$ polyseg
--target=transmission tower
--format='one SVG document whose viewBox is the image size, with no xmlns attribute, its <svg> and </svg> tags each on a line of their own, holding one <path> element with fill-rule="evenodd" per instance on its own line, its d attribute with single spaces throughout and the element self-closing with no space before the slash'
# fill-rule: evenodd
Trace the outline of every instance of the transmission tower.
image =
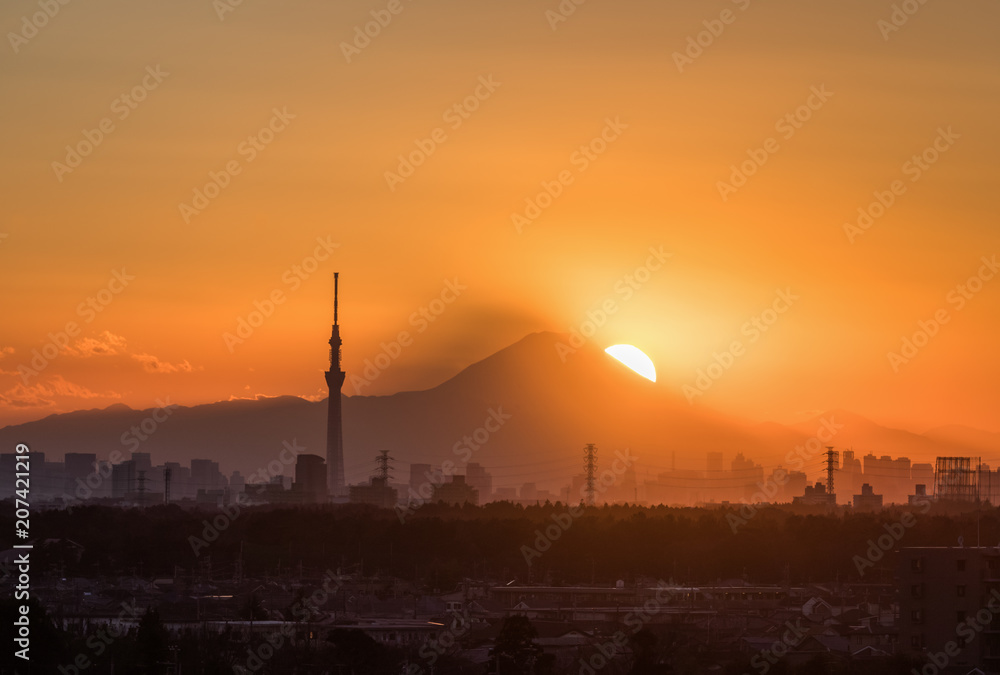
<svg viewBox="0 0 1000 675">
<path fill-rule="evenodd" d="M 834 471 L 839 460 L 839 452 L 835 451 L 833 446 L 827 446 L 826 458 L 827 486 L 827 494 L 832 496 L 834 494 Z"/>
<path fill-rule="evenodd" d="M 586 474 L 585 485 L 586 501 L 587 505 L 595 506 L 595 494 L 597 463 L 597 449 L 595 444 L 587 444 L 584 449 L 584 467 Z"/>
<path fill-rule="evenodd" d="M 392 468 L 390 463 L 396 460 L 388 455 L 389 450 L 384 450 L 375 458 L 377 467 L 374 477 L 387 483 L 391 475 Z"/>
</svg>

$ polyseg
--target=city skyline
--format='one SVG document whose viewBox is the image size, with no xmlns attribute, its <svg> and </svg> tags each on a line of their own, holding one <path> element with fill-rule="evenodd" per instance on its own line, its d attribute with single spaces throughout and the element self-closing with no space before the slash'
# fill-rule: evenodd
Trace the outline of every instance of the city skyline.
<svg viewBox="0 0 1000 675">
<path fill-rule="evenodd" d="M 0 186 L 0 532 L 0 610 L 8 627 L 0 674 L 304 675 L 1000 675 L 1000 236 L 997 202 L 1000 102 L 1000 4 L 995 0 L 839 0 L 507 0 L 481 3 L 434 0 L 12 0 L 1 5 Z"/>
</svg>

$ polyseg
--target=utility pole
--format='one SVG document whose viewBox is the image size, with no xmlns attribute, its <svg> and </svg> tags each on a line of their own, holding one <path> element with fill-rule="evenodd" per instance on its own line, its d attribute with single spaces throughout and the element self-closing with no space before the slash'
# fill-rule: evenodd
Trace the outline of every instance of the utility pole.
<svg viewBox="0 0 1000 675">
<path fill-rule="evenodd" d="M 234 581 L 237 587 L 242 583 L 243 575 L 243 547 L 244 543 L 241 539 L 240 545 L 239 556 L 236 562 L 234 570 Z"/>
<path fill-rule="evenodd" d="M 585 491 L 587 498 L 587 505 L 591 506 L 595 506 L 595 493 L 597 465 L 597 449 L 595 444 L 587 444 L 584 449 L 584 466 L 586 474 Z"/>
</svg>

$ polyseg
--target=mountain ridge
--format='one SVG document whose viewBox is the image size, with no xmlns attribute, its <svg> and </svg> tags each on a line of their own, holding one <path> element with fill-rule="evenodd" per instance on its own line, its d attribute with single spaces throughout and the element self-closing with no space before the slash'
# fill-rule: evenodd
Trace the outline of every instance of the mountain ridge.
<svg viewBox="0 0 1000 675">
<path fill-rule="evenodd" d="M 558 343 L 567 344 L 568 337 L 556 333 L 536 332 L 468 366 L 435 387 L 380 396 L 343 396 L 345 467 L 349 482 L 362 482 L 371 472 L 377 452 L 388 449 L 400 467 L 395 478 L 405 483 L 408 463 L 436 464 L 460 456 L 494 469 L 494 484 L 514 486 L 528 481 L 557 488 L 582 471 L 581 447 L 593 441 L 610 458 L 615 450 L 631 449 L 641 470 L 653 477 L 679 461 L 678 467 L 704 469 L 706 452 L 723 452 L 727 466 L 737 452 L 768 467 L 783 464 L 789 451 L 813 437 L 826 418 L 843 425 L 828 443 L 842 448 L 854 445 L 858 457 L 870 453 L 930 462 L 938 454 L 984 454 L 1000 449 L 1000 435 L 973 429 L 964 433 L 969 443 L 958 443 L 950 426 L 930 436 L 880 425 L 850 411 L 833 410 L 797 424 L 751 423 L 701 406 L 688 404 L 679 390 L 643 379 L 590 343 L 560 358 Z M 325 455 L 327 399 L 312 401 L 289 395 L 228 400 L 190 406 L 172 403 L 168 416 L 143 440 L 129 434 L 132 427 L 151 417 L 156 408 L 137 410 L 118 402 L 103 409 L 79 410 L 0 428 L 0 448 L 21 442 L 58 460 L 66 452 L 92 452 L 105 459 L 112 449 L 151 452 L 155 463 L 211 457 L 227 474 L 235 469 L 247 476 L 276 457 L 285 442 L 294 441 L 311 453 Z M 471 452 L 466 438 L 481 437 L 486 419 L 500 415 L 504 422 Z"/>
</svg>

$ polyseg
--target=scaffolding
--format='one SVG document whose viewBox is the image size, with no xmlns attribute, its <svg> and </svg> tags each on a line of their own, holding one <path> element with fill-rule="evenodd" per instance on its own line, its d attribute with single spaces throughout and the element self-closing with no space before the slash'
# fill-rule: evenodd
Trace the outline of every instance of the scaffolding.
<svg viewBox="0 0 1000 675">
<path fill-rule="evenodd" d="M 935 468 L 935 499 L 940 500 L 966 502 L 978 502 L 980 498 L 980 485 L 979 476 L 981 463 L 980 458 L 964 457 L 937 457 Z"/>
</svg>

